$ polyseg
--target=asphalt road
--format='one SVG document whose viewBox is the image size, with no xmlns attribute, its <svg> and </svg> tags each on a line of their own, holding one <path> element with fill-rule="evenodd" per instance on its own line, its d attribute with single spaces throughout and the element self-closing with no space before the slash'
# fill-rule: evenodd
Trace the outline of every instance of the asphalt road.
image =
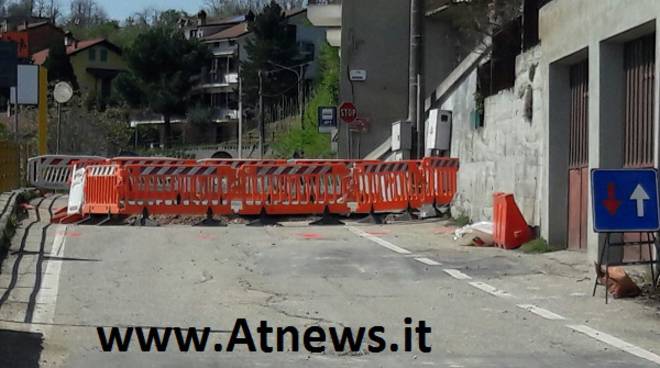
<svg viewBox="0 0 660 368">
<path fill-rule="evenodd" d="M 40 204 L 41 221 L 37 221 L 34 210 L 22 224 L 0 275 L 0 295 L 7 295 L 0 307 L 0 367 L 418 367 L 655 367 L 654 354 L 660 354 L 660 345 L 652 342 L 660 322 L 652 316 L 649 337 L 619 336 L 631 346 L 623 346 L 598 334 L 604 326 L 618 332 L 617 325 L 589 324 L 582 309 L 540 297 L 545 291 L 527 284 L 522 291 L 507 281 L 518 277 L 535 281 L 535 265 L 515 258 L 498 256 L 497 249 L 476 253 L 447 245 L 449 236 L 437 231 L 441 223 L 381 226 L 312 227 L 295 224 L 277 228 L 249 228 L 238 225 L 222 228 L 196 228 L 181 226 L 154 228 L 47 225 L 49 199 Z M 125 353 L 101 351 L 96 326 L 212 327 L 212 341 L 226 343 L 237 318 L 244 318 L 255 328 L 263 319 L 273 326 L 296 326 L 301 332 L 310 326 L 337 327 L 384 326 L 388 346 L 393 342 L 403 347 L 404 318 L 425 321 L 432 329 L 429 340 L 433 352 L 368 352 L 336 352 L 331 347 L 324 353 L 293 352 L 271 353 L 240 351 L 232 352 L 139 352 L 135 346 Z M 590 283 L 575 285 L 580 291 L 589 292 Z M 21 250 L 21 240 L 31 222 L 31 227 Z M 553 310 L 531 309 L 551 305 Z M 45 232 L 42 250 L 40 235 Z"/>
</svg>

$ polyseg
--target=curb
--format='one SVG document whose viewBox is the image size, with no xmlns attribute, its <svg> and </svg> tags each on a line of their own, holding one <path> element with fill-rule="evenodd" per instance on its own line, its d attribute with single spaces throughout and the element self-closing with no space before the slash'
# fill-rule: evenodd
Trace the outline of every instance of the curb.
<svg viewBox="0 0 660 368">
<path fill-rule="evenodd" d="M 9 192 L 0 193 L 0 269 L 10 244 L 10 241 L 14 234 L 16 225 L 18 221 L 20 204 L 28 202 L 31 199 L 39 195 L 37 190 L 33 188 L 27 188 L 23 189 L 20 189 Z"/>
</svg>

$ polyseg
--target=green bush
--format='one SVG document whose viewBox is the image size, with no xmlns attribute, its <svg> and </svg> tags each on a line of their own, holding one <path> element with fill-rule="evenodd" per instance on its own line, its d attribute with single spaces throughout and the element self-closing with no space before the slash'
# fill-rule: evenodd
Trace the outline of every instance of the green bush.
<svg viewBox="0 0 660 368">
<path fill-rule="evenodd" d="M 291 129 L 278 137 L 274 146 L 274 152 L 277 157 L 290 158 L 297 152 L 302 152 L 305 158 L 329 158 L 333 156 L 330 134 L 318 133 L 318 108 L 322 106 L 334 106 L 338 105 L 339 85 L 339 75 L 340 63 L 337 49 L 325 44 L 321 52 L 320 66 L 321 76 L 317 82 L 311 100 L 305 105 L 304 127 Z"/>
</svg>

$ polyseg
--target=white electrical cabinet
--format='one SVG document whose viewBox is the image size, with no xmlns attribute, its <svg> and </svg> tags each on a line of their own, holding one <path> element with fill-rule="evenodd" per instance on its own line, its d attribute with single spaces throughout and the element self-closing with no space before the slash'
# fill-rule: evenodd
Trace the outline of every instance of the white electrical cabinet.
<svg viewBox="0 0 660 368">
<path fill-rule="evenodd" d="M 429 117 L 426 123 L 426 150 L 442 150 L 446 151 L 450 150 L 451 146 L 452 116 L 452 112 L 438 109 L 434 109 L 429 112 Z"/>
<path fill-rule="evenodd" d="M 410 150 L 412 147 L 412 123 L 404 121 L 399 121 L 392 124 L 392 151 Z"/>
</svg>

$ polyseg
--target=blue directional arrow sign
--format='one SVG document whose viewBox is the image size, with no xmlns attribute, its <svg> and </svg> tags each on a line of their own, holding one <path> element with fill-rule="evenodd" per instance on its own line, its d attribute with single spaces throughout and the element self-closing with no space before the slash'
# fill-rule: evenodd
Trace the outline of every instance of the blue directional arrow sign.
<svg viewBox="0 0 660 368">
<path fill-rule="evenodd" d="M 592 172 L 592 196 L 594 219 L 594 231 L 599 233 L 616 232 L 656 232 L 660 230 L 660 209 L 658 199 L 658 172 L 654 169 L 619 169 L 615 170 L 595 169 Z"/>
</svg>

